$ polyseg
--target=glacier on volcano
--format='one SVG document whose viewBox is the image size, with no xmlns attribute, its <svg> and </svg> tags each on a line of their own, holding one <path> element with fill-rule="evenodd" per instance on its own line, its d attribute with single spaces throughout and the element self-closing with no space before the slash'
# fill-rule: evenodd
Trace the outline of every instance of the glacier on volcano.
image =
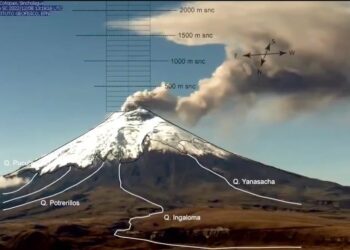
<svg viewBox="0 0 350 250">
<path fill-rule="evenodd" d="M 142 143 L 147 135 L 151 138 L 149 147 L 156 150 L 173 150 L 156 141 L 162 141 L 180 150 L 186 146 L 186 152 L 196 155 L 204 154 L 209 152 L 220 157 L 225 157 L 228 153 L 211 145 L 207 142 L 200 140 L 191 134 L 175 126 L 149 111 L 141 108 L 135 110 L 127 112 L 116 112 L 111 115 L 102 123 L 81 136 L 68 143 L 46 155 L 34 161 L 21 169 L 34 169 L 42 174 L 52 172 L 61 167 L 71 165 L 83 168 L 92 165 L 94 161 L 99 159 L 108 160 L 137 159 L 142 152 Z"/>
</svg>

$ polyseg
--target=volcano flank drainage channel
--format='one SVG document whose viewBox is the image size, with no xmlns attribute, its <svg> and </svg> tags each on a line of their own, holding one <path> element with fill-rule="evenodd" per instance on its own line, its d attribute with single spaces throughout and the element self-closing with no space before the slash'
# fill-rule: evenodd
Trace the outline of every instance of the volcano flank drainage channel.
<svg viewBox="0 0 350 250">
<path fill-rule="evenodd" d="M 15 206 L 3 209 L 3 211 L 6 211 L 21 207 L 37 202 L 54 197 L 64 193 L 77 186 L 89 179 L 94 175 L 100 171 L 103 167 L 105 163 L 102 163 L 100 167 L 95 171 L 83 179 L 73 185 L 68 187 L 61 191 L 54 194 L 37 199 Z M 66 172 L 66 174 L 71 170 L 69 169 L 70 170 Z"/>
<path fill-rule="evenodd" d="M 21 187 L 16 190 L 9 192 L 4 193 L 1 195 L 8 195 L 16 193 L 20 191 L 30 184 L 36 177 L 38 174 L 37 172 L 28 182 Z"/>
<path fill-rule="evenodd" d="M 72 167 L 68 167 L 70 168 L 60 177 L 54 181 L 44 187 L 33 192 L 29 193 L 28 194 L 17 197 L 4 201 L 3 204 L 5 204 L 16 200 L 30 196 L 43 191 L 56 183 L 62 179 L 71 171 Z"/>
<path fill-rule="evenodd" d="M 128 224 L 129 224 L 128 228 L 122 229 L 117 229 L 113 235 L 122 239 L 126 239 L 145 242 L 160 245 L 173 247 L 188 248 L 194 249 L 215 250 L 243 249 L 302 249 L 302 246 L 245 246 L 223 247 L 209 247 L 199 246 L 180 244 L 173 244 L 156 241 L 142 238 L 135 237 L 125 236 L 118 234 L 121 232 L 127 232 L 131 230 L 133 220 L 150 218 L 155 215 L 159 215 L 164 213 L 164 207 L 141 196 L 133 193 L 124 188 L 123 186 L 121 174 L 121 163 L 119 163 L 118 168 L 118 176 L 120 187 L 123 191 L 150 204 L 156 206 L 161 210 L 158 212 L 151 213 L 143 216 L 136 216 L 129 219 Z M 270 197 L 264 196 L 259 195 L 236 187 L 229 182 L 224 176 L 222 176 L 208 168 L 204 166 L 199 162 L 197 158 L 189 154 L 185 154 L 195 160 L 198 165 L 202 168 L 206 170 L 224 180 L 231 187 L 238 191 L 243 192 L 247 194 L 261 198 L 275 201 L 295 205 L 303 205 L 300 203 L 286 201 Z"/>
</svg>

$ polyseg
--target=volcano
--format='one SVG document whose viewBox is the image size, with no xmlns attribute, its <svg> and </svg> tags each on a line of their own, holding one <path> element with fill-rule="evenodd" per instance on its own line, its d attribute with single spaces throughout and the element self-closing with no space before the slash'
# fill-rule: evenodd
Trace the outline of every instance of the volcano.
<svg viewBox="0 0 350 250">
<path fill-rule="evenodd" d="M 336 247 L 348 247 L 350 243 L 349 230 L 350 187 L 306 177 L 257 162 L 224 150 L 172 123 L 147 109 L 141 108 L 132 111 L 114 113 L 101 124 L 79 137 L 25 166 L 3 177 L 6 181 L 22 180 L 15 185 L 0 188 L 1 219 L 0 249 L 177 249 L 181 248 L 226 249 L 255 246 L 285 249 L 307 247 L 317 249 L 332 249 Z"/>
</svg>

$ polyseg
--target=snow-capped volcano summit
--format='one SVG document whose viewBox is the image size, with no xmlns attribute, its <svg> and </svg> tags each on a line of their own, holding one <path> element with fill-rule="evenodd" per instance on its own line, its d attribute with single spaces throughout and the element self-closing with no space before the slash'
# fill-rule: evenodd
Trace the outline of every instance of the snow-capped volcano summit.
<svg viewBox="0 0 350 250">
<path fill-rule="evenodd" d="M 38 170 L 43 174 L 54 170 L 65 165 L 72 164 L 83 168 L 92 164 L 94 160 L 98 157 L 102 159 L 112 159 L 117 155 L 122 153 L 126 156 L 133 157 L 137 157 L 140 151 L 140 145 L 145 135 L 153 130 L 158 124 L 162 122 L 162 119 L 153 116 L 145 110 L 138 109 L 128 113 L 118 112 L 112 114 L 102 123 L 76 139 L 70 142 L 41 158 L 29 164 L 26 168 L 32 168 Z"/>
<path fill-rule="evenodd" d="M 40 174 L 51 172 L 63 166 L 72 165 L 83 168 L 90 166 L 96 160 L 134 159 L 138 158 L 142 151 L 142 143 L 147 135 L 155 139 L 149 142 L 152 148 L 162 149 L 162 145 L 157 142 L 156 138 L 161 138 L 171 144 L 171 141 L 185 143 L 193 140 L 191 135 L 171 124 L 147 110 L 140 108 L 135 110 L 127 112 L 117 112 L 112 114 L 102 123 L 81 136 L 66 144 L 41 158 L 34 161 L 22 169 L 34 169 L 40 172 Z M 192 153 L 197 154 L 204 153 L 191 145 L 187 145 L 191 148 Z M 213 148 L 219 155 L 224 155 L 225 153 Z M 182 147 L 182 143 L 173 145 L 175 148 Z M 210 145 L 202 145 L 202 150 Z M 208 144 L 205 142 L 200 142 L 203 144 Z"/>
</svg>

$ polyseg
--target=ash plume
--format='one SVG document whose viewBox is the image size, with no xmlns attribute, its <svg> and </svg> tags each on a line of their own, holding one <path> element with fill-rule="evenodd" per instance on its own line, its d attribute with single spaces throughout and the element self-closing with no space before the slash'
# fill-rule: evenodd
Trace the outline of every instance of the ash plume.
<svg viewBox="0 0 350 250">
<path fill-rule="evenodd" d="M 223 2 L 216 5 L 216 13 L 198 18 L 191 16 L 182 19 L 179 13 L 167 13 L 153 17 L 152 26 L 152 32 L 159 34 L 174 33 L 184 30 L 195 30 L 202 33 L 215 33 L 215 39 L 204 41 L 200 39 L 181 39 L 177 37 L 169 37 L 173 42 L 186 45 L 224 44 L 226 49 L 226 59 L 214 72 L 210 78 L 203 79 L 198 82 L 198 89 L 187 96 L 173 96 L 164 84 L 154 89 L 135 93 L 127 98 L 122 110 L 129 110 L 144 105 L 155 109 L 172 113 L 192 125 L 196 124 L 202 117 L 226 104 L 230 104 L 235 109 L 242 105 L 250 107 L 246 112 L 262 112 L 266 120 L 281 120 L 290 119 L 300 114 L 313 111 L 349 98 L 350 94 L 350 64 L 347 53 L 350 49 L 350 32 L 348 26 L 350 22 L 350 6 L 343 3 L 329 2 L 321 4 L 316 2 L 281 2 L 277 3 Z M 257 77 L 255 67 L 250 60 L 243 57 L 235 58 L 234 54 L 238 51 L 260 52 L 273 37 L 278 43 L 278 48 L 282 50 L 294 49 L 297 55 L 288 57 L 269 57 L 264 67 L 264 73 L 261 77 Z M 212 6 L 211 2 L 197 2 L 190 5 L 201 9 Z M 262 100 L 269 104 L 263 109 L 257 106 Z M 117 27 L 121 23 L 111 22 L 110 25 Z M 133 22 L 143 21 L 138 19 Z"/>
</svg>

